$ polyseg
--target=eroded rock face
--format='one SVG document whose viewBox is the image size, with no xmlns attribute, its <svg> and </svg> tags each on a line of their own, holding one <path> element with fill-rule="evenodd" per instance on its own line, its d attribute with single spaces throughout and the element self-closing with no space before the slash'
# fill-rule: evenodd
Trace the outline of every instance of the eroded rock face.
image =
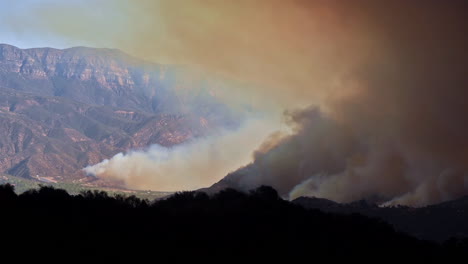
<svg viewBox="0 0 468 264">
<path fill-rule="evenodd" d="M 207 85 L 207 79 L 200 76 L 192 76 L 188 77 L 187 70 L 182 67 L 154 64 L 137 60 L 120 51 L 111 49 L 96 49 L 81 47 L 59 50 L 50 48 L 22 49 L 0 43 L 0 86 L 14 90 L 37 93 L 42 95 L 63 97 L 90 104 L 118 107 L 156 113 L 170 113 L 175 114 L 186 113 L 205 109 L 212 110 L 217 107 L 219 111 L 221 107 L 215 96 L 217 87 L 213 85 Z"/>
<path fill-rule="evenodd" d="M 153 64 L 138 61 L 117 50 L 81 48 L 74 48 L 63 50 L 47 48 L 23 50 L 9 45 L 0 45 L 0 172 L 26 177 L 49 177 L 62 181 L 75 180 L 85 177 L 81 170 L 84 166 L 97 163 L 120 152 L 135 148 L 140 148 L 153 144 L 169 146 L 181 143 L 191 138 L 201 136 L 216 128 L 236 125 L 241 119 L 213 95 L 212 87 L 207 86 L 201 78 L 197 81 L 191 82 L 184 79 L 184 71 L 176 67 Z"/>
</svg>

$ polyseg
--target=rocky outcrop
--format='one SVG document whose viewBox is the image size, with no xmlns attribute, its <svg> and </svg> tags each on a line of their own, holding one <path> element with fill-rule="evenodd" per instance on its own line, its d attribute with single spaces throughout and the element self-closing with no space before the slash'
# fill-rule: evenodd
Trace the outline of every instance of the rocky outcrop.
<svg viewBox="0 0 468 264">
<path fill-rule="evenodd" d="M 195 78 L 182 67 L 154 64 L 137 60 L 118 50 L 108 49 L 97 49 L 78 47 L 62 50 L 47 48 L 21 49 L 5 44 L 0 44 L 0 87 L 49 96 L 58 96 L 93 105 L 109 106 L 155 113 L 182 114 L 198 111 L 202 115 L 208 115 L 215 110 L 219 112 L 225 112 L 224 107 L 214 95 L 217 89 L 215 85 L 206 85 L 207 81 L 202 75 Z"/>
</svg>

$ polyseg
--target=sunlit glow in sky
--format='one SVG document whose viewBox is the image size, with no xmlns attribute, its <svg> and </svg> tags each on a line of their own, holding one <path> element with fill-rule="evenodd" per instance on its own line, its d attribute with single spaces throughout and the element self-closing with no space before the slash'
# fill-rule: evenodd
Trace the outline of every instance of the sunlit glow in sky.
<svg viewBox="0 0 468 264">
<path fill-rule="evenodd" d="M 69 0 L 65 1 L 61 0 L 0 0 L 0 43 L 13 45 L 22 48 L 49 47 L 62 49 L 77 46 L 96 46 L 94 42 L 84 39 L 79 40 L 66 38 L 49 30 L 35 13 L 40 9 L 52 8 L 58 5 L 68 5 L 72 7 L 82 8 L 86 10 L 86 14 L 93 14 L 98 17 L 104 10 L 90 7 L 100 7 L 95 4 L 103 0 L 91 1 L 93 0 Z M 112 43 L 108 43 L 103 46 L 112 48 Z"/>
</svg>

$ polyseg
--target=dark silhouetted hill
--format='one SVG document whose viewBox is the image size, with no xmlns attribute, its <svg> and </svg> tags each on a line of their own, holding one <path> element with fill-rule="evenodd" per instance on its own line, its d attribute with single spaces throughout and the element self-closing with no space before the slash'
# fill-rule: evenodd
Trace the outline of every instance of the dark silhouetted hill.
<svg viewBox="0 0 468 264">
<path fill-rule="evenodd" d="M 468 197 L 464 197 L 456 200 L 451 201 L 419 208 L 415 208 L 406 206 L 380 207 L 374 204 L 364 201 L 359 201 L 347 204 L 341 204 L 325 199 L 310 197 L 301 197 L 291 201 L 308 209 L 318 209 L 325 212 L 343 214 L 353 214 L 357 213 L 375 218 L 379 218 L 391 224 L 396 230 L 410 234 L 418 238 L 442 242 L 452 237 L 468 237 Z"/>
<path fill-rule="evenodd" d="M 89 261 L 99 257 L 114 259 L 149 257 L 148 261 L 202 260 L 222 262 L 231 261 L 316 261 L 320 259 L 347 259 L 398 260 L 416 258 L 420 261 L 464 257 L 467 253 L 467 240 L 452 240 L 442 245 L 417 239 L 396 231 L 389 225 L 379 220 L 356 214 L 342 215 L 307 209 L 281 199 L 273 188 L 263 186 L 248 193 L 227 189 L 210 196 L 200 192 L 181 192 L 159 201 L 151 202 L 133 197 L 111 197 L 104 192 L 84 192 L 74 197 L 62 190 L 46 187 L 16 195 L 10 185 L 1 185 L 0 190 L 0 203 L 3 251 L 14 256 L 28 255 L 38 257 L 51 256 L 62 259 L 77 259 L 81 257 Z"/>
</svg>

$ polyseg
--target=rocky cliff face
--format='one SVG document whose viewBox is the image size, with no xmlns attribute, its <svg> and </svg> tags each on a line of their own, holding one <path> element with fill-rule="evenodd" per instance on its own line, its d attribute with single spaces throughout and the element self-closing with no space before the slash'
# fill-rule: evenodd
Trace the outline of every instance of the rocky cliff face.
<svg viewBox="0 0 468 264">
<path fill-rule="evenodd" d="M 177 144 L 194 137 L 201 136 L 218 127 L 235 126 L 239 121 L 240 117 L 223 104 L 214 96 L 214 88 L 201 78 L 188 80 L 184 70 L 177 67 L 152 64 L 136 60 L 117 50 L 81 48 L 75 48 L 60 50 L 48 48 L 23 50 L 9 45 L 0 45 L 0 171 L 23 177 L 48 177 L 58 181 L 79 180 L 85 179 L 81 169 L 87 165 L 96 163 L 119 152 L 134 148 L 141 148 L 155 143 L 167 146 Z"/>
<path fill-rule="evenodd" d="M 107 49 L 96 49 L 81 47 L 59 50 L 50 48 L 22 49 L 0 43 L 0 86 L 7 88 L 50 96 L 57 96 L 67 98 L 89 104 L 132 109 L 148 112 L 159 113 L 186 113 L 205 110 L 205 114 L 214 109 L 223 110 L 213 95 L 215 87 L 206 85 L 207 79 L 189 77 L 185 69 L 181 67 L 153 64 L 137 60 L 117 50 Z"/>
</svg>

